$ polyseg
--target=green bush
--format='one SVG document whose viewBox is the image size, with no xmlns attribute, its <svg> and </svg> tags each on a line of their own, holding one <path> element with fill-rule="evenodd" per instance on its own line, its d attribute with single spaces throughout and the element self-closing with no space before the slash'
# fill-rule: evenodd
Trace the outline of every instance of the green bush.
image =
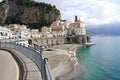
<svg viewBox="0 0 120 80">
<path fill-rule="evenodd" d="M 24 4 L 27 6 L 33 6 L 45 8 L 46 6 L 47 10 L 51 11 L 52 10 L 57 10 L 55 4 L 53 7 L 51 4 L 47 4 L 43 2 L 36 2 L 33 0 L 24 0 L 23 3 Z"/>
</svg>

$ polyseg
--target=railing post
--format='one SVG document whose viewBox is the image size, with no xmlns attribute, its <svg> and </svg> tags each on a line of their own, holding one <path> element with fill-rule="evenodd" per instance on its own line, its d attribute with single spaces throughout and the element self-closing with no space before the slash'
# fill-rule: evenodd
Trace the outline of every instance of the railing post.
<svg viewBox="0 0 120 80">
<path fill-rule="evenodd" d="M 48 62 L 48 58 L 44 58 L 44 64 L 43 62 L 44 68 L 45 77 L 44 75 L 45 80 L 48 80 L 47 72 L 46 67 L 46 59 Z"/>
</svg>

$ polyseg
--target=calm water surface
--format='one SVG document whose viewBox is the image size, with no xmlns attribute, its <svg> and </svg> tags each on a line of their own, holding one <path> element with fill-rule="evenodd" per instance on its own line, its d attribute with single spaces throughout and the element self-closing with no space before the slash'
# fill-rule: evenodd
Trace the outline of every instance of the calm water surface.
<svg viewBox="0 0 120 80">
<path fill-rule="evenodd" d="M 96 43 L 96 45 L 91 47 L 83 47 L 78 50 L 77 56 L 79 61 L 82 66 L 81 70 L 82 68 L 81 75 L 75 80 L 120 80 L 120 37 L 92 37 L 92 42 Z"/>
</svg>

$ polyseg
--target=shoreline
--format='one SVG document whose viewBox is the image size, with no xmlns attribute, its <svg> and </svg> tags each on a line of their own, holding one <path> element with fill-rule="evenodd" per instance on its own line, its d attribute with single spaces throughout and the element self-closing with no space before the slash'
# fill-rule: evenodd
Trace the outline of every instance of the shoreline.
<svg viewBox="0 0 120 80">
<path fill-rule="evenodd" d="M 76 54 L 77 49 L 81 47 L 83 45 L 71 44 L 65 44 L 61 45 L 55 45 L 51 47 L 51 50 L 53 51 L 43 51 L 43 53 L 48 59 L 48 61 L 50 65 L 50 67 L 52 71 L 53 75 L 55 79 L 56 80 L 72 80 L 78 76 L 80 74 L 81 70 L 80 67 L 81 69 L 81 67 L 77 59 L 76 55 L 77 53 Z"/>
</svg>

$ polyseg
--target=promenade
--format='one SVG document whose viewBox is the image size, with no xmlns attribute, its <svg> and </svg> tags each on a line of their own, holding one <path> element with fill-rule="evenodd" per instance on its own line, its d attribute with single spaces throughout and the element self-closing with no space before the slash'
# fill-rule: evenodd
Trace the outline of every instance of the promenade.
<svg viewBox="0 0 120 80">
<path fill-rule="evenodd" d="M 7 49 L 3 50 L 0 50 L 0 80 L 19 80 L 19 78 L 21 79 L 22 77 L 22 80 L 42 80 L 42 78 L 40 70 L 34 62 L 29 58 L 19 51 L 18 51 L 14 49 Z M 16 61 L 14 59 L 15 58 L 16 60 L 17 58 L 17 64 Z M 14 55 L 14 57 L 13 59 L 12 55 Z M 3 75 L 3 72 L 7 72 L 5 73 Z M 7 74 L 8 76 L 5 75 Z M 19 71 L 20 69 L 20 73 Z M 6 59 L 7 58 L 9 59 Z"/>
</svg>

